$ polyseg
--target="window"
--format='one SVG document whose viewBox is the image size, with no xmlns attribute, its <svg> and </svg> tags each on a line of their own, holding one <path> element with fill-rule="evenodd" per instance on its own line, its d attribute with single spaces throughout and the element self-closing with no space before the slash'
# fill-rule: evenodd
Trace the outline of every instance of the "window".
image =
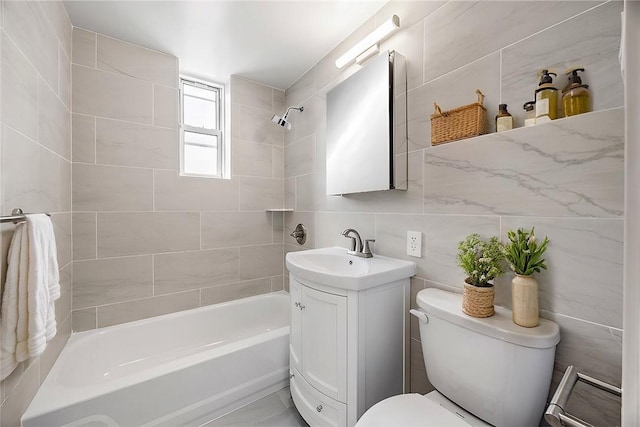
<svg viewBox="0 0 640 427">
<path fill-rule="evenodd" d="M 181 164 L 181 174 L 210 177 L 223 177 L 225 147 L 223 135 L 224 119 L 224 94 L 222 85 L 200 82 L 181 78 L 181 108 L 182 112 L 181 127 L 181 148 L 180 152 Z"/>
</svg>

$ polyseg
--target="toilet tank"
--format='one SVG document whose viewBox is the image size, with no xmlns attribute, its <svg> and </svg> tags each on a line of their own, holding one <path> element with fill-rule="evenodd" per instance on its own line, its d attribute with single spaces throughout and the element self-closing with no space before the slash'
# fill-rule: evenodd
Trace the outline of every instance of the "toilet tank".
<svg viewBox="0 0 640 427">
<path fill-rule="evenodd" d="M 524 328 L 513 323 L 510 310 L 496 305 L 494 316 L 487 318 L 473 318 L 461 312 L 462 295 L 432 288 L 420 291 L 417 296 L 417 305 L 427 314 L 428 322 L 420 321 L 420 332 L 424 359 L 429 380 L 438 391 L 463 408 L 485 421 L 498 427 L 519 427 L 538 426 L 546 404 L 553 370 L 556 346 L 560 339 L 558 324 L 545 319 L 540 319 L 540 325 L 534 328 Z"/>
</svg>

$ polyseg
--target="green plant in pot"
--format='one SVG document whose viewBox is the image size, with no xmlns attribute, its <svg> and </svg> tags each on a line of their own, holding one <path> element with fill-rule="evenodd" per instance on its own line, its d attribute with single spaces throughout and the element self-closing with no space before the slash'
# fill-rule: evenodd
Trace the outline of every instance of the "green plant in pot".
<svg viewBox="0 0 640 427">
<path fill-rule="evenodd" d="M 474 233 L 469 235 L 458 244 L 457 263 L 468 274 L 464 285 L 462 311 L 467 314 L 474 317 L 491 317 L 494 313 L 494 287 L 492 281 L 504 272 L 502 265 L 503 256 L 503 246 L 496 236 L 487 240 L 482 238 L 479 234 Z"/>
<path fill-rule="evenodd" d="M 536 327 L 539 323 L 538 283 L 533 273 L 540 273 L 542 269 L 547 269 L 543 256 L 549 243 L 548 236 L 541 243 L 536 239 L 533 227 L 530 231 L 520 228 L 515 232 L 511 230 L 507 234 L 509 242 L 504 247 L 504 256 L 515 276 L 512 280 L 512 314 L 513 322 L 524 327 Z"/>
</svg>

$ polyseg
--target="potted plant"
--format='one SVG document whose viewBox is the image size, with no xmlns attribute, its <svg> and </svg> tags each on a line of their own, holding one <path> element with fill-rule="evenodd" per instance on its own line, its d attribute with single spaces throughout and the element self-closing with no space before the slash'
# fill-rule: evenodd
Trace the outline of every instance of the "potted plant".
<svg viewBox="0 0 640 427">
<path fill-rule="evenodd" d="M 458 265 L 463 269 L 468 276 L 465 280 L 463 295 L 462 312 L 474 317 L 491 317 L 494 313 L 494 288 L 492 280 L 504 272 L 501 262 L 503 258 L 503 247 L 497 237 L 492 237 L 488 240 L 484 240 L 480 235 L 475 233 L 467 236 L 464 241 L 459 242 L 457 258 Z"/>
<path fill-rule="evenodd" d="M 534 233 L 534 228 L 529 231 L 521 228 L 514 233 L 511 229 L 508 233 L 508 242 L 504 247 L 504 256 L 515 275 L 512 281 L 512 313 L 513 322 L 524 327 L 534 327 L 539 324 L 538 284 L 533 274 L 547 268 L 543 256 L 549 243 L 548 236 L 539 244 Z"/>
</svg>

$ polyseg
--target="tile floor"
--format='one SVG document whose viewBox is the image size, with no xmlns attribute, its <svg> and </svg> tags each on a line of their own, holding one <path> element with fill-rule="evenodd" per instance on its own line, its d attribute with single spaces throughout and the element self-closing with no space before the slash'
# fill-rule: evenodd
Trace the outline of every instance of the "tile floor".
<svg viewBox="0 0 640 427">
<path fill-rule="evenodd" d="M 202 427 L 251 427 L 255 426 L 266 427 L 309 427 L 296 409 L 290 395 L 289 387 L 287 387 L 249 404 L 226 415 L 203 425 Z"/>
</svg>

